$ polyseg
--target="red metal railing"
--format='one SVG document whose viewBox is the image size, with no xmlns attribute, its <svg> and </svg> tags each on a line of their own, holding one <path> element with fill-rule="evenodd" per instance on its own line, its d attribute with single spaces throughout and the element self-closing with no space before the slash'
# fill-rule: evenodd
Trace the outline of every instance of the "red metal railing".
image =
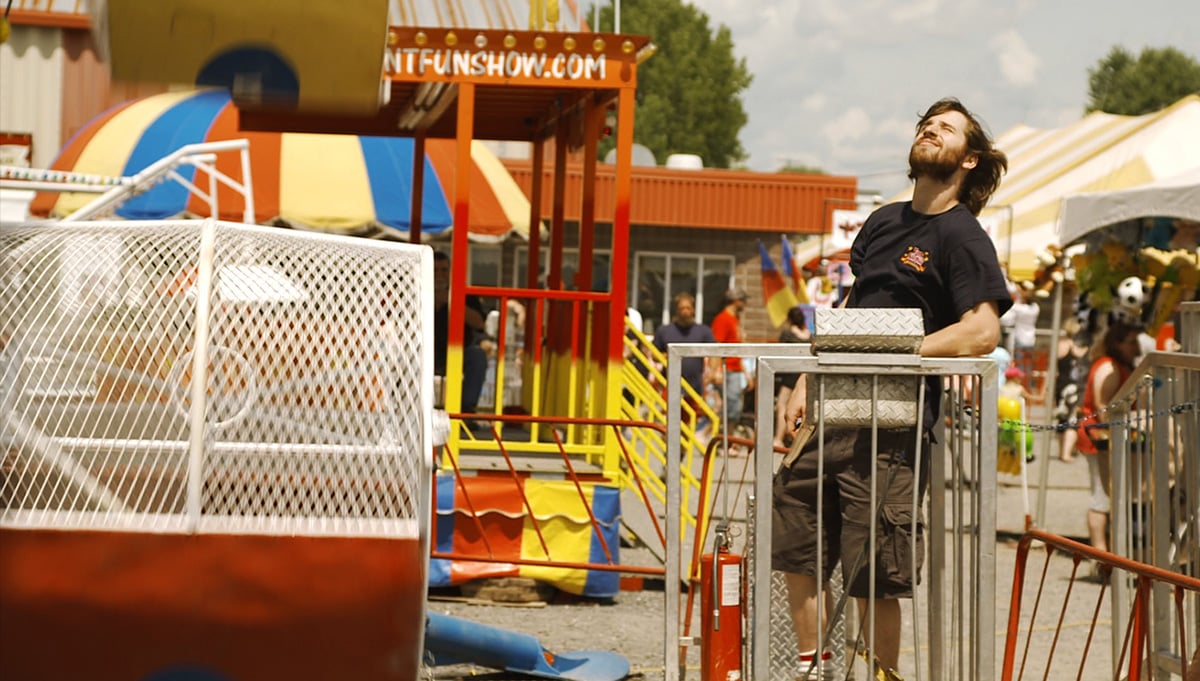
<svg viewBox="0 0 1200 681">
<path fill-rule="evenodd" d="M 464 414 L 449 414 L 452 420 L 468 419 L 493 423 L 491 432 L 515 491 L 520 497 L 529 522 L 540 543 L 545 559 L 518 558 L 498 555 L 491 545 L 468 487 L 464 482 L 457 455 L 442 457 L 453 468 L 459 498 L 470 516 L 484 546 L 484 552 L 479 554 L 443 552 L 431 547 L 431 558 L 458 561 L 505 563 L 536 566 L 607 571 L 646 575 L 665 575 L 665 568 L 658 566 L 636 566 L 619 564 L 602 532 L 584 487 L 585 477 L 589 483 L 598 481 L 597 475 L 578 472 L 558 429 L 571 425 L 610 428 L 619 444 L 648 514 L 653 519 L 659 540 L 665 546 L 665 535 L 657 520 L 659 511 L 654 509 L 629 452 L 623 430 L 629 428 L 647 428 L 665 436 L 665 429 L 659 424 L 624 420 L 468 413 Z M 562 464 L 563 476 L 572 482 L 589 518 L 592 528 L 605 556 L 605 562 L 584 562 L 554 559 L 555 548 L 547 539 L 527 497 L 513 457 L 495 424 L 540 424 L 552 433 Z M 437 514 L 435 509 L 433 520 L 433 533 L 436 537 Z"/>
<path fill-rule="evenodd" d="M 1101 610 L 1109 585 L 1113 579 L 1131 579 L 1136 584 L 1128 619 L 1125 623 L 1119 657 L 1113 665 L 1113 678 L 1143 679 L 1162 668 L 1153 658 L 1167 653 L 1172 659 L 1171 664 L 1185 680 L 1191 681 L 1196 673 L 1195 659 L 1187 648 L 1196 638 L 1196 631 L 1189 636 L 1186 599 L 1190 598 L 1193 610 L 1200 595 L 1200 579 L 1165 570 L 1124 558 L 1057 535 L 1038 530 L 1028 530 L 1021 539 L 1018 548 L 1001 679 L 1007 681 L 1026 678 L 1025 673 L 1036 663 L 1029 659 L 1038 613 L 1047 585 L 1047 575 L 1051 557 L 1057 550 L 1072 557 L 1074 565 L 1044 664 L 1044 670 L 1036 678 L 1049 678 L 1074 585 L 1083 576 L 1078 574 L 1080 564 L 1085 558 L 1095 562 L 1102 580 L 1083 650 L 1072 650 L 1068 653 L 1078 659 L 1077 679 L 1094 678 L 1084 676 L 1089 651 L 1098 632 Z M 1151 589 L 1157 585 L 1169 587 L 1173 594 L 1172 605 L 1177 651 L 1150 651 L 1148 644 L 1152 618 Z M 1028 558 L 1033 541 L 1041 542 L 1046 547 L 1046 558 L 1029 615 L 1024 647 L 1017 667 L 1017 649 L 1021 634 L 1022 604 Z"/>
</svg>

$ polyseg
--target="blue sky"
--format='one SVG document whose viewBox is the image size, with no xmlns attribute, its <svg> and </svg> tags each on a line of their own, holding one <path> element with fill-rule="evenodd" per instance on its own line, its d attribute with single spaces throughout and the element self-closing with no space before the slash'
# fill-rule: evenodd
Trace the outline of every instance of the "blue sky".
<svg viewBox="0 0 1200 681">
<path fill-rule="evenodd" d="M 773 171 L 787 163 L 815 166 L 831 173 L 860 176 L 860 188 L 878 190 L 887 197 L 907 187 L 905 160 L 917 115 L 938 98 L 953 94 L 979 114 L 995 136 L 1018 124 L 1050 129 L 1079 119 L 1087 98 L 1087 72 L 1117 44 L 1136 54 L 1144 47 L 1175 47 L 1200 60 L 1200 1 L 1188 0 L 690 0 L 709 16 L 712 28 L 723 23 L 732 30 L 737 56 L 744 57 L 755 80 L 743 98 L 750 120 L 740 135 L 752 170 Z"/>
</svg>

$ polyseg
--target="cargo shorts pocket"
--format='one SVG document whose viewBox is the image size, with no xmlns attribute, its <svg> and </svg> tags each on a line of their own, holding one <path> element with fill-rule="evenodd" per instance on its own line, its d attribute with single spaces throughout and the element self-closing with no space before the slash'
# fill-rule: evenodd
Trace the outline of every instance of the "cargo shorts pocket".
<svg viewBox="0 0 1200 681">
<path fill-rule="evenodd" d="M 923 518 L 918 516 L 914 535 L 913 510 L 910 501 L 901 503 L 885 503 L 882 509 L 879 544 L 879 563 L 885 582 L 890 586 L 911 588 L 913 584 L 920 581 L 913 578 L 913 559 L 915 550 L 916 564 L 915 568 L 919 575 L 924 559 L 924 539 L 925 531 Z"/>
</svg>

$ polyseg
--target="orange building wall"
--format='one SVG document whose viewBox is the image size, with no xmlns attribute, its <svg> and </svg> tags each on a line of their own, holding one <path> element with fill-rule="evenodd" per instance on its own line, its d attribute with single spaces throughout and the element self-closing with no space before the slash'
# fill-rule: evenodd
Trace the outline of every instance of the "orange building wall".
<svg viewBox="0 0 1200 681">
<path fill-rule="evenodd" d="M 682 226 L 730 230 L 801 234 L 826 233 L 833 210 L 846 208 L 854 203 L 857 192 L 857 177 L 719 170 L 681 170 L 661 168 L 634 167 L 630 222 L 641 225 Z M 615 174 L 613 166 L 601 164 L 597 169 L 596 188 L 597 222 L 612 222 Z M 580 218 L 582 171 L 577 166 L 569 171 L 566 184 L 566 219 L 574 221 Z M 506 159 L 502 162 L 528 197 L 532 185 L 532 161 Z M 552 166 L 545 170 L 541 215 L 548 219 L 552 212 Z"/>
</svg>

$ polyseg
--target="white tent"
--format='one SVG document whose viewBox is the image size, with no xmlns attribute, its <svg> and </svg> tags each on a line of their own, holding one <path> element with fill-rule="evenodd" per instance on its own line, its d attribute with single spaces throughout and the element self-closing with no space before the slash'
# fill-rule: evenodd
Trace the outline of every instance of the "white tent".
<svg viewBox="0 0 1200 681">
<path fill-rule="evenodd" d="M 1124 221 L 1153 216 L 1180 218 L 1200 221 L 1200 168 L 1196 168 L 1179 175 L 1140 186 L 1122 190 L 1083 193 L 1070 195 L 1063 199 L 1060 211 L 1057 233 L 1058 243 L 1067 245 L 1097 229 Z"/>
<path fill-rule="evenodd" d="M 1048 244 L 1067 245 L 1059 239 L 1058 229 L 1064 197 L 1080 193 L 1110 192 L 1137 187 L 1200 170 L 1200 97 L 1191 95 L 1162 110 L 1141 116 L 1120 116 L 1095 112 L 1068 126 L 1052 130 L 1035 130 L 1020 125 L 997 138 L 997 145 L 1007 153 L 1010 162 L 1009 171 L 990 203 L 994 212 L 1007 213 L 1008 229 L 1000 228 L 996 241 L 1002 261 L 1008 260 L 1011 277 L 1018 280 L 1031 277 L 1036 268 L 1035 254 Z"/>
</svg>

